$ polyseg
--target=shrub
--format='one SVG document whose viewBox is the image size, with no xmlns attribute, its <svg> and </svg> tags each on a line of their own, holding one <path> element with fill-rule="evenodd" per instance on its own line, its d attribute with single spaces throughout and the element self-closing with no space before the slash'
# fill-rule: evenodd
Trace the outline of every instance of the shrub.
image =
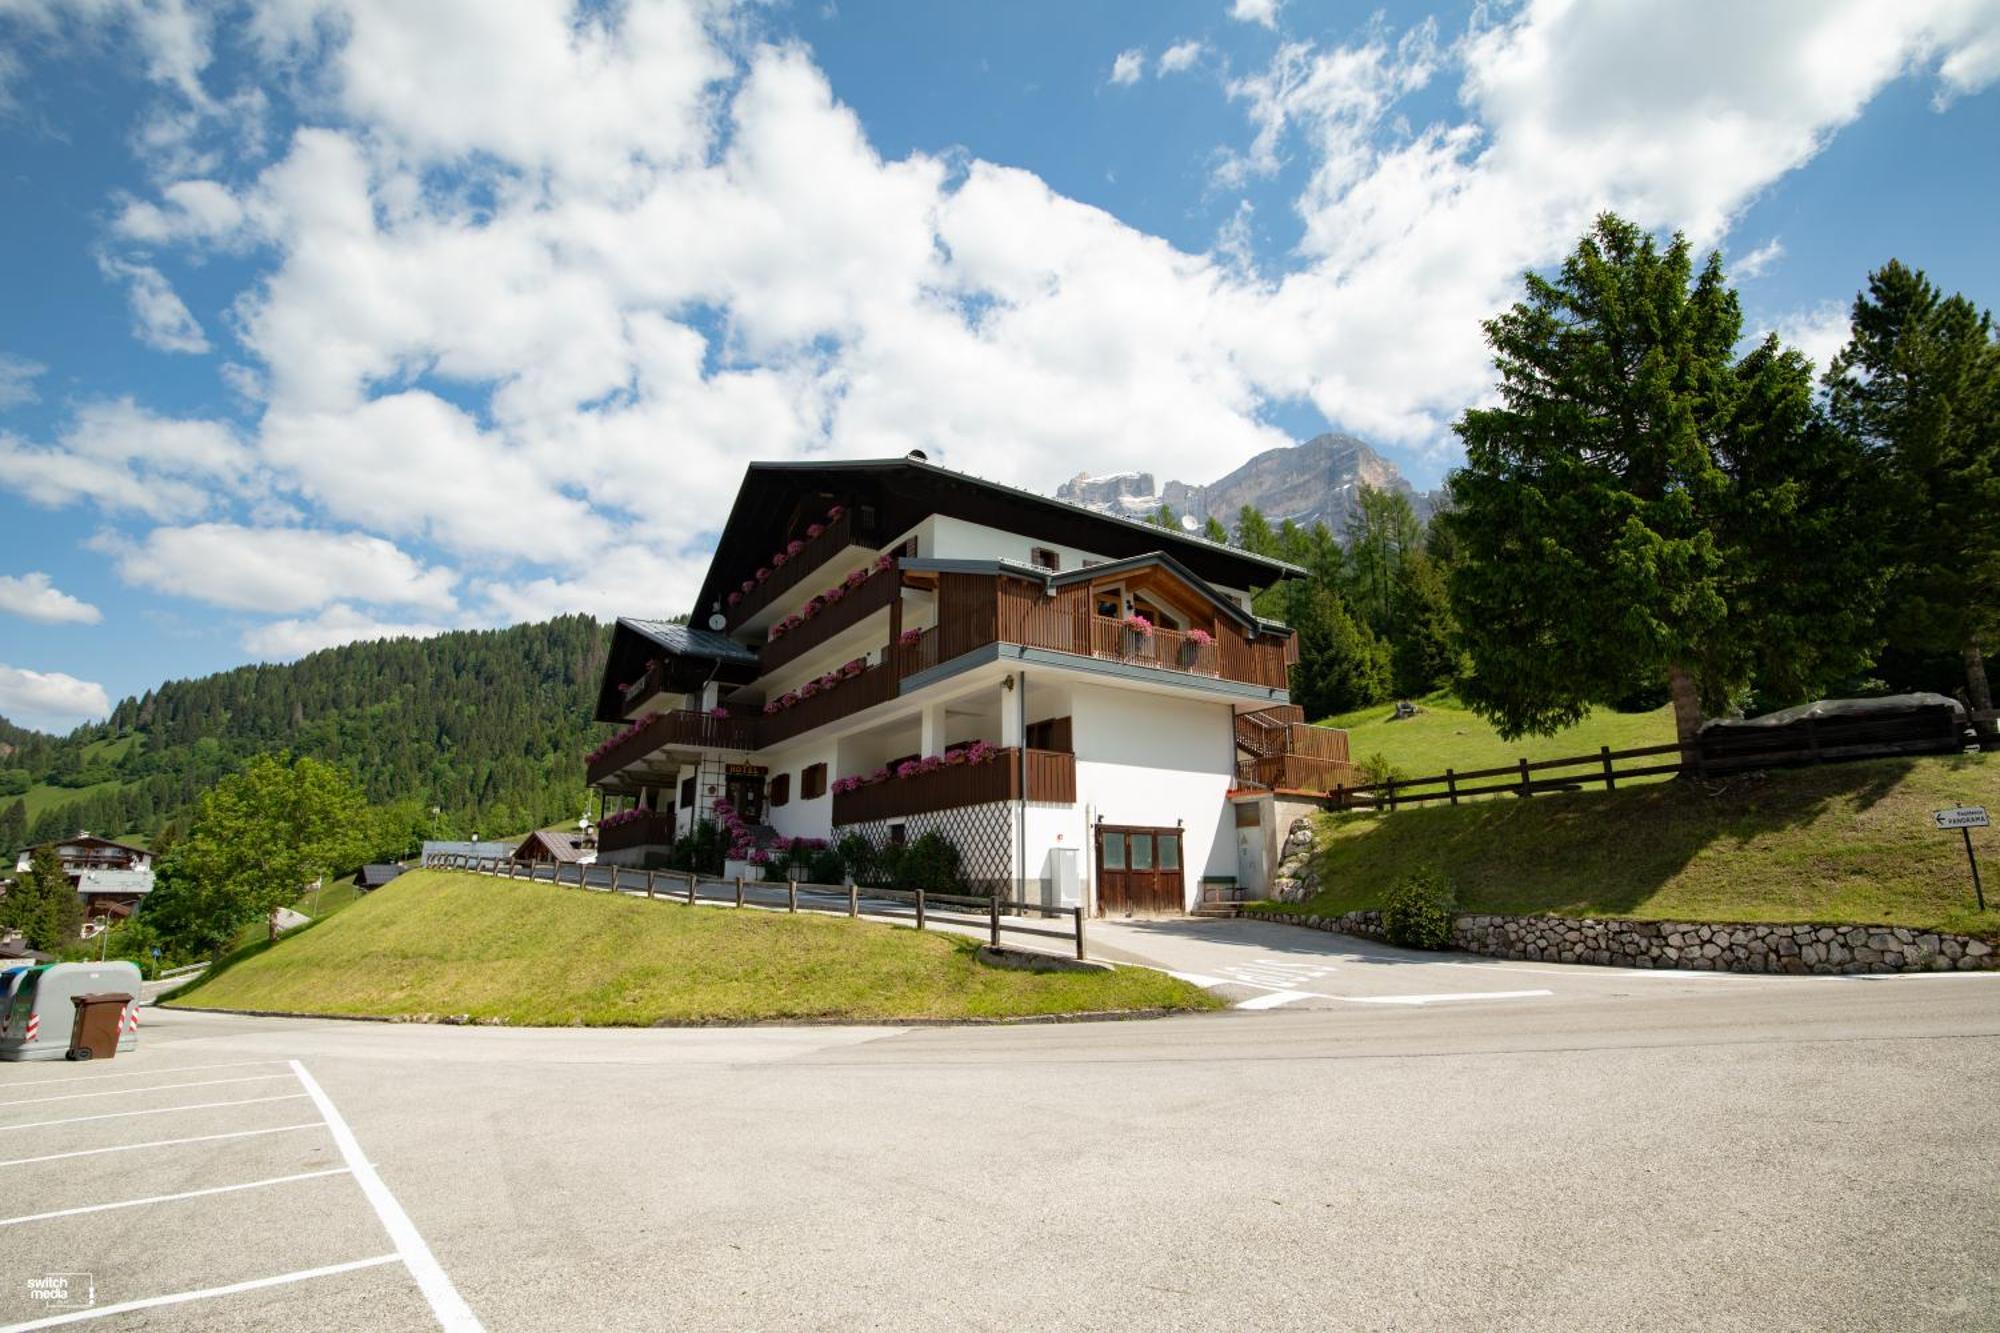
<svg viewBox="0 0 2000 1333">
<path fill-rule="evenodd" d="M 1405 947 L 1421 949 L 1442 949 L 1450 944 L 1455 904 L 1453 889 L 1448 880 L 1437 869 L 1425 868 L 1411 873 L 1390 889 L 1383 899 L 1381 917 L 1384 934 L 1390 942 Z"/>
<path fill-rule="evenodd" d="M 961 857 L 958 849 L 940 833 L 931 831 L 904 845 L 896 856 L 891 886 L 902 891 L 922 890 L 927 893 L 965 893 L 966 887 L 960 870 Z"/>
<path fill-rule="evenodd" d="M 840 870 L 835 873 L 834 880 L 838 880 L 842 874 L 851 874 L 859 882 L 876 882 L 877 859 L 873 847 L 866 838 L 858 834 L 850 833 L 840 838 L 832 849 L 832 853 L 840 860 Z"/>
<path fill-rule="evenodd" d="M 702 820 L 689 832 L 676 839 L 668 857 L 668 868 L 679 871 L 720 876 L 723 867 L 724 847 L 719 829 L 712 821 Z"/>
<path fill-rule="evenodd" d="M 1371 785 L 1385 784 L 1392 779 L 1401 782 L 1407 775 L 1400 769 L 1383 753 L 1378 751 L 1361 762 L 1360 766 Z"/>
</svg>

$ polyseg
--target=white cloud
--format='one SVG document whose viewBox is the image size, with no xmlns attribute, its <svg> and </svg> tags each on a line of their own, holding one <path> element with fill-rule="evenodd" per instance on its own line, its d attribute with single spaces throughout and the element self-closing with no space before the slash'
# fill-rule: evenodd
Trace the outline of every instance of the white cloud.
<svg viewBox="0 0 2000 1333">
<path fill-rule="evenodd" d="M 0 664 L 0 714 L 20 725 L 51 732 L 64 732 L 83 722 L 101 719 L 111 711 L 108 697 L 103 685 L 58 672 L 41 672 Z"/>
<path fill-rule="evenodd" d="M 55 588 L 49 575 L 35 570 L 20 576 L 0 575 L 0 611 L 47 623 L 100 623 L 102 616 L 98 608 Z"/>
<path fill-rule="evenodd" d="M 1773 236 L 1768 242 L 1732 260 L 1729 265 L 1730 277 L 1740 280 L 1754 279 L 1761 276 L 1784 255 L 1785 249 L 1781 237 Z"/>
<path fill-rule="evenodd" d="M 1186 39 L 1167 48 L 1158 59 L 1157 73 L 1162 76 L 1187 70 L 1199 60 L 1206 48 L 1199 39 Z"/>
<path fill-rule="evenodd" d="M 203 241 L 226 243 L 233 241 L 249 220 L 241 201 L 224 186 L 214 180 L 196 179 L 175 181 L 162 191 L 162 203 L 128 200 L 112 227 L 119 236 L 138 243 L 157 245 Z"/>
<path fill-rule="evenodd" d="M 1845 302 L 1829 300 L 1808 309 L 1790 313 L 1777 321 L 1773 330 L 1784 344 L 1796 347 L 1812 360 L 1818 370 L 1823 373 L 1834 356 L 1844 347 L 1851 334 L 1850 306 Z"/>
<path fill-rule="evenodd" d="M 237 610 L 288 613 L 316 610 L 336 601 L 442 609 L 454 607 L 455 573 L 447 568 L 424 566 L 385 539 L 352 532 L 343 533 L 295 528 L 254 528 L 221 522 L 178 527 L 158 527 L 134 544 L 111 539 L 98 543 L 115 554 L 120 575 L 127 582 Z"/>
<path fill-rule="evenodd" d="M 1277 16 L 1283 0 L 1232 0 L 1228 17 L 1238 21 L 1257 23 L 1267 28 L 1276 29 Z"/>
<path fill-rule="evenodd" d="M 37 401 L 39 396 L 35 387 L 36 380 L 45 373 L 46 367 L 38 362 L 0 352 L 0 410 Z"/>
<path fill-rule="evenodd" d="M 1135 47 L 1119 53 L 1114 59 L 1108 81 L 1115 85 L 1131 85 L 1137 83 L 1142 76 L 1145 58 L 1143 50 Z"/>
<path fill-rule="evenodd" d="M 202 354 L 210 349 L 202 327 L 162 273 L 149 265 L 106 255 L 99 258 L 99 266 L 106 276 L 126 283 L 133 320 L 133 337 L 161 351 Z"/>
<path fill-rule="evenodd" d="M 220 495 L 242 494 L 251 487 L 255 458 L 230 428 L 218 422 L 163 417 L 149 412 L 127 399 L 85 404 L 52 446 L 38 447 L 19 437 L 0 431 L 0 483 L 36 502 L 53 507 L 88 500 L 110 511 L 135 513 L 158 520 L 190 518 L 210 511 Z"/>
<path fill-rule="evenodd" d="M 334 604 L 311 618 L 295 618 L 268 622 L 245 631 L 241 641 L 247 652 L 263 660 L 289 661 L 326 648 L 353 642 L 405 638 L 428 638 L 444 632 L 451 627 L 439 624 L 384 621 L 343 604 Z"/>
</svg>

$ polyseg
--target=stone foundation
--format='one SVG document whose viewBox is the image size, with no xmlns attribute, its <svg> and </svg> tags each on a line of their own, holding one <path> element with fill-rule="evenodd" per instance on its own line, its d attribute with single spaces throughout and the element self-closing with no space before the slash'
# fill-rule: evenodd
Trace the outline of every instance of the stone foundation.
<svg viewBox="0 0 2000 1333">
<path fill-rule="evenodd" d="M 1819 975 L 1929 971 L 1980 971 L 2000 966 L 1994 947 L 1974 937 L 1885 926 L 1634 921 L 1467 913 L 1454 918 L 1452 946 L 1468 952 L 1509 959 L 1661 969 Z M 1365 910 L 1338 916 L 1257 914 L 1307 927 L 1381 940 L 1380 914 Z"/>
</svg>

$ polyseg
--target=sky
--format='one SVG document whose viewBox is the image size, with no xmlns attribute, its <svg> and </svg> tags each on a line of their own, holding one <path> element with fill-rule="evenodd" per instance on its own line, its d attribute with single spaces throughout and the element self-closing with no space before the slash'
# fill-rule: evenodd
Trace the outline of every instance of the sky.
<svg viewBox="0 0 2000 1333">
<path fill-rule="evenodd" d="M 944 465 L 1045 492 L 1079 471 L 1210 481 L 1262 450 L 1338 428 L 1374 441 L 1420 488 L 1438 484 L 1458 457 L 1450 422 L 1492 392 L 1480 322 L 1517 298 L 1522 272 L 1556 265 L 1600 209 L 1722 251 L 1752 333 L 1775 331 L 1822 362 L 1842 343 L 1848 305 L 1870 269 L 1896 256 L 1987 306 L 2000 288 L 1992 220 L 2000 197 L 2000 0 L 1629 0 L 1361 6 L 1300 0 L 1151 0 L 1126 4 L 486 0 L 0 0 L 0 716 L 60 732 L 159 682 L 372 637 L 514 623 L 562 613 L 667 615 L 688 607 L 747 460 L 895 456 L 919 447 Z"/>
</svg>

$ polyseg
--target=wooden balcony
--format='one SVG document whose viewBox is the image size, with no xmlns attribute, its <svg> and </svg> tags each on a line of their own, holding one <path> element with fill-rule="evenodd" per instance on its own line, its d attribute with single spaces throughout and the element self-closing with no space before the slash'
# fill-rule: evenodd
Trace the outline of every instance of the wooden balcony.
<svg viewBox="0 0 2000 1333">
<path fill-rule="evenodd" d="M 1022 794 L 1020 749 L 1001 749 L 993 760 L 978 764 L 950 765 L 909 778 L 898 778 L 832 795 L 832 822 L 836 827 L 1019 799 Z M 1027 750 L 1027 800 L 1034 802 L 1073 804 L 1076 799 L 1075 759 L 1071 753 L 1040 750 Z"/>
<path fill-rule="evenodd" d="M 946 658 L 975 645 L 957 646 L 959 641 L 987 633 L 1000 641 L 1149 668 L 1282 689 L 1288 686 L 1290 664 L 1296 660 L 1296 646 L 1290 635 L 1249 637 L 1238 623 L 1217 616 L 1206 646 L 1186 632 L 1155 628 L 1151 634 L 1136 634 L 1121 621 L 1094 614 L 1088 588 L 1078 585 L 1061 589 L 1053 598 L 1022 579 L 947 577 L 941 585 L 939 618 Z"/>
<path fill-rule="evenodd" d="M 1322 793 L 1365 785 L 1368 779 L 1357 766 L 1345 760 L 1293 753 L 1285 753 L 1239 760 L 1236 778 L 1241 785 Z"/>
<path fill-rule="evenodd" d="M 689 710 L 675 710 L 649 715 L 651 720 L 587 763 L 587 782 L 596 784 L 663 748 L 674 747 L 747 751 L 757 748 L 757 731 L 754 718 L 721 718 Z"/>
<path fill-rule="evenodd" d="M 783 635 L 766 643 L 760 651 L 760 671 L 767 674 L 793 662 L 897 601 L 900 595 L 900 572 L 893 567 L 875 571 L 859 586 L 846 592 L 840 600 L 829 604 L 815 616 Z"/>
<path fill-rule="evenodd" d="M 826 526 L 819 536 L 804 539 L 803 548 L 797 556 L 788 556 L 783 566 L 770 567 L 770 575 L 743 594 L 739 602 L 724 611 L 731 631 L 778 601 L 810 577 L 822 577 L 821 568 L 854 542 L 854 514 L 850 508 Z M 755 569 L 747 569 L 740 572 L 739 581 L 750 579 Z"/>
<path fill-rule="evenodd" d="M 672 812 L 649 812 L 641 813 L 639 818 L 599 827 L 599 853 L 613 853 L 644 846 L 667 846 L 675 839 L 675 822 Z"/>
<path fill-rule="evenodd" d="M 865 669 L 856 677 L 844 679 L 834 686 L 779 712 L 758 717 L 757 736 L 762 746 L 768 747 L 896 697 L 901 677 L 892 654 L 890 660 Z"/>
</svg>

